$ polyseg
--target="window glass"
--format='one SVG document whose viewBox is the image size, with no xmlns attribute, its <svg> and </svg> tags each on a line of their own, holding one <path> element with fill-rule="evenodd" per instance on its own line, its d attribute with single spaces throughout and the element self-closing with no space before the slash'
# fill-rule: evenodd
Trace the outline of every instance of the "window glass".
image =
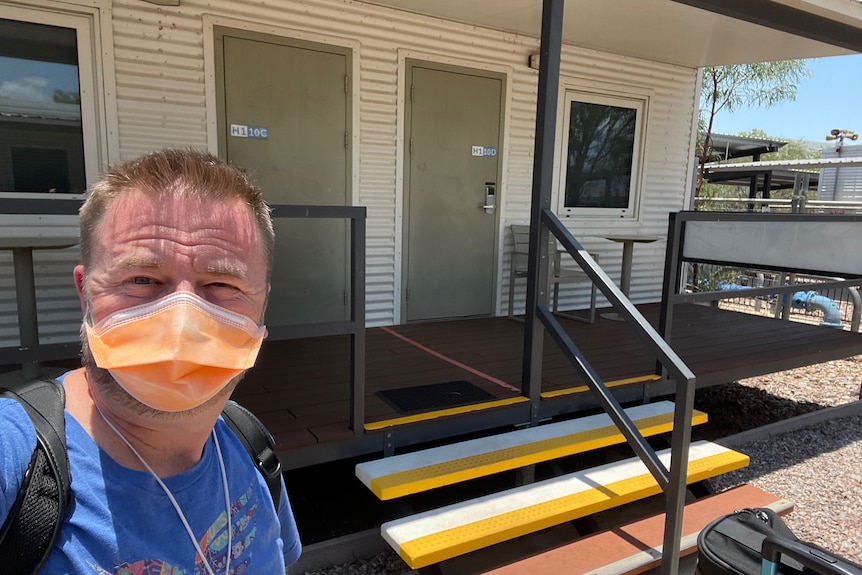
<svg viewBox="0 0 862 575">
<path fill-rule="evenodd" d="M 29 192 L 80 193 L 85 190 L 84 142 L 82 128 L 76 29 L 0 19 L 0 191 Z"/>
<path fill-rule="evenodd" d="M 630 103 L 626 100 L 571 94 L 567 98 L 565 156 L 561 178 L 561 210 L 567 214 L 604 212 L 608 215 L 621 216 L 633 216 L 637 189 L 637 163 L 642 103 L 634 100 Z"/>
</svg>

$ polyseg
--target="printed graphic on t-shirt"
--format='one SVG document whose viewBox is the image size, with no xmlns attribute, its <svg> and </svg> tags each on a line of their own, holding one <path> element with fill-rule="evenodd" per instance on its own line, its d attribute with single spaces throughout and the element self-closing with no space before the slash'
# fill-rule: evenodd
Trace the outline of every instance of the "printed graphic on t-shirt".
<svg viewBox="0 0 862 575">
<path fill-rule="evenodd" d="M 257 509 L 257 502 L 251 504 L 253 484 L 246 492 L 231 504 L 230 509 L 233 527 L 231 541 L 232 552 L 229 575 L 241 575 L 245 574 L 252 560 L 251 546 L 256 534 L 256 524 L 253 520 Z M 228 543 L 226 515 L 223 511 L 198 543 L 213 571 L 219 574 L 224 573 L 227 560 L 227 547 Z M 110 570 L 97 566 L 93 571 L 99 575 L 190 575 L 184 570 L 157 559 L 144 559 L 130 563 L 121 563 Z M 208 570 L 194 550 L 196 557 L 194 575 L 208 575 Z M 188 534 L 180 532 L 175 536 L 186 538 Z M 177 520 L 180 529 L 184 530 Z"/>
</svg>

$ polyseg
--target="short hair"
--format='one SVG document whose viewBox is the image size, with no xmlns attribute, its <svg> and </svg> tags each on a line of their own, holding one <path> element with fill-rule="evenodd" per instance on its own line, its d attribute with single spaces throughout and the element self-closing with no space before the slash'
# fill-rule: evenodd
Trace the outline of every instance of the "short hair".
<svg viewBox="0 0 862 575">
<path fill-rule="evenodd" d="M 263 198 L 262 193 L 244 170 L 230 165 L 209 153 L 191 149 L 163 149 L 110 167 L 99 182 L 93 186 L 80 210 L 80 248 L 81 260 L 85 267 L 91 262 L 94 237 L 99 223 L 116 199 L 124 193 L 135 190 L 156 198 L 168 196 L 220 201 L 240 199 L 252 210 L 262 242 L 268 275 L 272 272 L 275 239 L 270 209 Z"/>
</svg>

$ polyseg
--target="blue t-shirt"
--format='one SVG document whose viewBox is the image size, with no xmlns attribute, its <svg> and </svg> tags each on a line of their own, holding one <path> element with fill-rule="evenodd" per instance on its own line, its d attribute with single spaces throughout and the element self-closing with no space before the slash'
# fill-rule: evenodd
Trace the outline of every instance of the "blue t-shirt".
<svg viewBox="0 0 862 575">
<path fill-rule="evenodd" d="M 54 574 L 130 575 L 135 574 L 206 575 L 206 571 L 177 513 L 166 494 L 150 474 L 122 467 L 102 451 L 76 420 L 66 411 L 66 436 L 72 476 L 73 506 L 42 572 Z M 301 547 L 294 518 L 283 483 L 280 507 L 277 516 L 268 488 L 239 439 L 220 418 L 215 427 L 223 456 L 229 488 L 232 537 L 230 574 L 279 575 L 300 556 Z M 210 565 L 218 575 L 224 572 L 227 555 L 226 515 L 223 484 L 214 442 L 211 435 L 200 461 L 190 470 L 163 480 L 176 499 Z M 36 444 L 35 432 L 24 410 L 15 400 L 0 400 L 0 525 L 4 521 L 17 496 L 20 485 Z"/>
</svg>

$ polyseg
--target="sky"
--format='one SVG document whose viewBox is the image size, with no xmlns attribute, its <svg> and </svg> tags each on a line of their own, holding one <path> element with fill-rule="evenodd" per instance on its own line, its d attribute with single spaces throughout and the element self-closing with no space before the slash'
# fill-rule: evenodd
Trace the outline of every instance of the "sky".
<svg viewBox="0 0 862 575">
<path fill-rule="evenodd" d="M 835 145 L 826 142 L 825 137 L 833 129 L 848 129 L 857 132 L 862 142 L 862 54 L 813 59 L 807 61 L 807 67 L 813 71 L 814 76 L 802 80 L 798 87 L 796 101 L 778 105 L 770 108 L 756 108 L 738 109 L 732 114 L 722 111 L 716 115 L 714 129 L 716 133 L 733 135 L 756 128 L 763 130 L 769 137 L 793 140 L 804 139 L 819 145 Z"/>
<path fill-rule="evenodd" d="M 55 88 L 70 92 L 78 92 L 78 74 L 77 66 L 57 63 L 6 57 L 0 57 L 0 98 L 5 98 L 41 102 L 51 101 Z"/>
</svg>

